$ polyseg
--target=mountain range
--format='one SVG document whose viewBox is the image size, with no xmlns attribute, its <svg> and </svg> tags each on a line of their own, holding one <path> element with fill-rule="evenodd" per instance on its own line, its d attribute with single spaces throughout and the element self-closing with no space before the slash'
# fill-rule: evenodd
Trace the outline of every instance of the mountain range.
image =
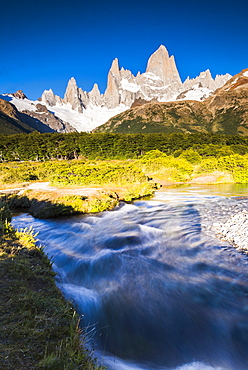
<svg viewBox="0 0 248 370">
<path fill-rule="evenodd" d="M 161 132 L 197 132 L 214 133 L 232 135 L 239 135 L 248 136 L 248 69 L 245 69 L 227 81 L 226 84 L 218 89 L 211 95 L 203 101 L 189 100 L 174 101 L 162 103 L 163 102 L 152 102 L 144 104 L 141 102 L 130 109 L 112 118 L 108 122 L 94 130 L 96 132 L 103 132 L 108 131 L 122 133 L 136 133 L 140 132 L 144 133 Z"/>
<path fill-rule="evenodd" d="M 10 104 L 15 112 L 15 118 L 17 125 L 12 133 L 16 133 L 17 127 L 21 122 L 25 125 L 23 130 L 36 130 L 42 132 L 50 132 L 54 131 L 61 132 L 84 131 L 89 132 L 94 129 L 102 131 L 110 129 L 115 131 L 111 125 L 119 117 L 123 117 L 124 121 L 129 120 L 134 112 L 147 106 L 149 110 L 156 109 L 160 106 L 168 106 L 176 110 L 175 121 L 180 117 L 182 122 L 187 115 L 177 113 L 187 106 L 194 106 L 195 115 L 200 115 L 201 107 L 205 107 L 204 102 L 213 97 L 215 93 L 233 78 L 230 74 L 217 75 L 214 79 L 208 69 L 195 78 L 188 78 L 182 83 L 175 61 L 174 56 L 170 56 L 165 46 L 161 45 L 148 59 L 146 71 L 135 76 L 128 70 L 119 67 L 118 58 L 114 59 L 108 74 L 107 87 L 103 95 L 99 92 L 98 84 L 94 84 L 93 88 L 89 93 L 77 86 L 76 80 L 72 77 L 69 81 L 63 98 L 55 95 L 52 89 L 45 90 L 40 98 L 36 101 L 31 101 L 23 94 L 21 90 L 14 94 L 0 94 L 0 99 L 5 100 L 5 105 L 0 103 L 0 111 L 2 115 L 7 113 L 3 111 L 3 106 Z M 147 132 L 142 122 L 135 129 Z M 172 119 L 172 126 L 168 125 L 166 130 L 170 130 L 176 125 Z M 156 129 L 161 130 L 161 124 L 153 126 L 152 131 Z M 182 130 L 196 129 L 192 126 Z M 119 124 L 117 130 L 122 130 Z M 107 122 L 107 126 L 101 126 Z M 139 117 L 138 121 L 143 122 Z M 195 103 L 185 103 L 191 101 Z M 2 124 L 0 120 L 0 129 Z M 203 130 L 207 129 L 207 125 Z"/>
</svg>

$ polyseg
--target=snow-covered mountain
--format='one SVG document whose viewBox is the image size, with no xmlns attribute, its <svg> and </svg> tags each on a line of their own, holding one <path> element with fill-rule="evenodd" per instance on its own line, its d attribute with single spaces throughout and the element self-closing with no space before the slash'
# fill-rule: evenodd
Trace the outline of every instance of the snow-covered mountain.
<svg viewBox="0 0 248 370">
<path fill-rule="evenodd" d="M 93 132 L 106 132 L 132 134 L 133 133 L 155 133 L 162 132 L 167 133 L 178 132 L 189 133 L 194 132 L 215 133 L 227 135 L 248 135 L 248 69 L 245 69 L 228 80 L 225 85 L 215 90 L 214 93 L 203 101 L 189 100 L 179 100 L 167 102 L 159 102 L 155 101 L 145 104 L 141 101 L 136 101 L 132 108 L 113 117 L 106 123 L 96 128 Z"/>
<path fill-rule="evenodd" d="M 18 120 L 29 126 L 32 129 L 42 133 L 53 132 L 67 133 L 72 132 L 77 130 L 67 122 L 56 116 L 54 113 L 50 112 L 48 108 L 38 100 L 34 101 L 29 100 L 23 93 L 22 90 L 18 90 L 15 94 L 4 94 L 0 95 L 0 99 L 4 100 L 12 104 L 17 110 L 17 116 Z"/>
<path fill-rule="evenodd" d="M 211 95 L 216 89 L 221 87 L 232 77 L 230 74 L 218 75 L 213 79 L 209 70 L 200 73 L 198 77 L 191 79 L 188 77 L 182 84 L 175 62 L 174 57 L 170 56 L 165 46 L 161 45 L 151 56 L 148 61 L 146 71 L 138 74 L 135 77 L 130 70 L 120 69 L 118 59 L 114 59 L 108 74 L 108 78 L 107 87 L 105 93 L 101 94 L 96 83 L 91 91 L 87 92 L 78 87 L 75 78 L 71 78 L 68 83 L 64 97 L 62 98 L 54 94 L 52 89 L 44 91 L 39 102 L 28 102 L 26 98 L 22 99 L 15 96 L 11 102 L 16 106 L 18 110 L 31 110 L 33 115 L 40 114 L 44 114 L 44 112 L 38 112 L 37 106 L 44 105 L 50 113 L 52 113 L 63 122 L 67 122 L 78 131 L 90 131 L 106 122 L 114 116 L 130 108 L 137 101 L 142 101 L 146 102 L 153 101 L 164 102 L 180 100 L 195 100 L 202 101 Z M 26 106 L 24 107 L 25 104 L 30 104 L 30 109 Z M 22 100 L 21 104 L 18 100 Z"/>
</svg>

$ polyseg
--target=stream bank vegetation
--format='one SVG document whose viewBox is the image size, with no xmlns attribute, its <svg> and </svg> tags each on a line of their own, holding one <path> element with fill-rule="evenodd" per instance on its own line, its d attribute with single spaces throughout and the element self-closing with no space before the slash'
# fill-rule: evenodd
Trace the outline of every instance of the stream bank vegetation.
<svg viewBox="0 0 248 370">
<path fill-rule="evenodd" d="M 113 209 L 121 200 L 128 201 L 153 194 L 158 185 L 155 182 L 150 180 L 136 163 L 132 163 L 128 161 L 100 161 L 78 160 L 64 161 L 32 162 L 12 162 L 0 164 L 0 183 L 3 188 L 13 183 L 18 187 L 24 187 L 20 193 L 6 196 L 5 198 L 12 210 L 17 209 L 24 209 L 30 213 L 35 217 L 42 218 L 48 218 L 79 213 L 93 213 Z M 50 189 L 45 190 L 25 189 L 25 186 L 33 181 L 43 181 L 51 183 Z M 82 195 L 84 187 L 94 188 L 94 193 L 88 196 Z"/>
<path fill-rule="evenodd" d="M 55 370 L 68 369 L 104 370 L 103 366 L 98 366 L 91 356 L 90 352 L 82 346 L 84 339 L 78 325 L 79 319 L 71 304 L 65 300 L 55 284 L 51 263 L 40 248 L 36 244 L 36 235 L 32 229 L 15 231 L 9 222 L 10 218 L 10 211 L 5 203 L 0 203 L 1 230 L 0 235 L 0 265 L 1 293 L 0 297 L 1 341 L 0 369 L 51 369 Z"/>
<path fill-rule="evenodd" d="M 21 208 L 31 213 L 34 217 L 43 218 L 48 218 L 79 213 L 93 213 L 113 209 L 121 200 L 129 201 L 153 194 L 155 190 L 164 184 L 183 183 L 206 183 L 210 184 L 229 183 L 248 183 L 248 154 L 246 145 L 234 142 L 234 137 L 230 145 L 224 144 L 208 143 L 196 144 L 189 148 L 185 149 L 179 146 L 170 154 L 157 149 L 150 150 L 136 158 L 122 159 L 93 159 L 85 158 L 68 160 L 24 161 L 0 162 L 0 187 L 7 190 L 13 183 L 17 187 L 24 187 L 23 191 L 16 195 L 10 195 L 6 197 L 11 209 Z M 25 186 L 33 182 L 48 182 L 54 188 L 41 191 L 28 189 L 25 190 Z M 96 189 L 95 193 L 90 196 L 78 195 L 77 188 L 83 189 L 87 187 Z M 75 189 L 69 195 L 66 189 Z M 178 137 L 174 135 L 174 140 Z"/>
</svg>

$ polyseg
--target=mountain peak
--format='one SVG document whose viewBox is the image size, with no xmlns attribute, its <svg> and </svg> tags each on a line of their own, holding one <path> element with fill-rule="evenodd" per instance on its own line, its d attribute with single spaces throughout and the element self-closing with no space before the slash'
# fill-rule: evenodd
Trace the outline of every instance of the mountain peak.
<svg viewBox="0 0 248 370">
<path fill-rule="evenodd" d="M 161 52 L 167 54 L 169 57 L 169 54 L 166 47 L 165 47 L 162 43 L 157 50 L 156 49 L 155 54 L 157 52 Z"/>
<path fill-rule="evenodd" d="M 148 61 L 147 65 L 146 72 L 151 73 L 161 78 L 161 79 L 165 84 L 170 83 L 173 79 L 173 81 L 178 83 L 181 84 L 181 80 L 174 60 L 174 57 L 169 57 L 169 54 L 167 50 L 164 45 L 160 45 L 160 46 L 151 56 Z"/>
<path fill-rule="evenodd" d="M 27 99 L 27 97 L 23 92 L 22 90 L 19 90 L 11 95 L 15 96 L 14 97 L 21 99 Z"/>
<path fill-rule="evenodd" d="M 77 83 L 75 78 L 73 77 L 71 77 L 68 82 L 68 87 L 69 85 L 72 86 L 76 86 L 77 88 Z"/>
<path fill-rule="evenodd" d="M 110 72 L 114 75 L 118 76 L 120 72 L 119 63 L 118 58 L 115 58 L 113 61 L 109 72 Z"/>
<path fill-rule="evenodd" d="M 70 103 L 72 107 L 72 109 L 82 113 L 83 109 L 83 104 L 80 98 L 80 94 L 79 89 L 77 85 L 76 81 L 74 77 L 71 77 L 68 83 L 64 97 L 65 104 L 66 103 Z"/>
<path fill-rule="evenodd" d="M 173 55 L 171 57 L 165 45 L 160 45 L 156 51 L 152 54 L 148 60 L 146 72 L 141 74 L 139 71 L 135 77 L 129 69 L 120 68 L 118 58 L 113 59 L 108 73 L 106 90 L 102 95 L 96 83 L 90 92 L 85 91 L 78 87 L 74 76 L 70 79 L 63 99 L 56 96 L 51 92 L 42 95 L 42 100 L 48 107 L 52 105 L 56 106 L 56 114 L 59 114 L 60 105 L 70 105 L 64 109 L 74 110 L 78 114 L 77 123 L 73 114 L 69 122 L 81 131 L 87 131 L 107 121 L 110 117 L 131 107 L 134 102 L 142 103 L 155 101 L 162 102 L 167 102 L 175 100 L 204 100 L 215 90 L 223 85 L 231 76 L 218 76 L 214 81 L 209 70 L 207 70 L 195 78 L 189 78 L 189 76 L 183 84 L 180 78 Z M 61 117 L 65 116 L 61 109 Z M 67 120 L 70 115 L 66 115 Z"/>
</svg>

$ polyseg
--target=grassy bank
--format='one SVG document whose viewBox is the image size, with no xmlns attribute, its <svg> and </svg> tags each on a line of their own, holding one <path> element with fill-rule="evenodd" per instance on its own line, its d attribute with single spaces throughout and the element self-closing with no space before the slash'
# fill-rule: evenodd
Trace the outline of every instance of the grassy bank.
<svg viewBox="0 0 248 370">
<path fill-rule="evenodd" d="M 12 183 L 16 185 L 12 187 L 19 187 L 19 184 L 23 184 L 24 190 L 21 195 L 12 195 L 7 197 L 11 209 L 21 208 L 26 210 L 35 217 L 42 218 L 48 218 L 79 213 L 89 213 L 100 212 L 114 208 L 120 200 L 129 201 L 153 194 L 156 189 L 156 185 L 153 181 L 149 181 L 148 177 L 139 166 L 140 165 L 129 161 L 119 161 L 103 160 L 99 161 L 77 160 L 72 161 L 52 161 L 40 163 L 34 162 L 18 162 L 4 163 L 0 164 L 0 188 L 7 190 Z M 25 186 L 30 183 L 39 181 L 50 182 L 50 189 L 42 190 L 25 190 Z M 89 196 L 84 194 L 84 188 L 95 188 L 94 194 Z"/>
<path fill-rule="evenodd" d="M 12 211 L 19 210 L 28 212 L 36 218 L 44 219 L 58 217 L 64 215 L 97 213 L 112 209 L 119 204 L 119 201 L 131 201 L 146 196 L 152 195 L 156 189 L 155 183 L 147 183 L 143 184 L 132 184 L 128 186 L 113 188 L 113 190 L 103 189 L 92 189 L 94 194 L 87 196 L 81 194 L 91 189 L 78 188 L 71 189 L 59 188 L 54 188 L 53 191 L 45 190 L 25 190 L 20 194 L 11 194 L 3 196 L 2 197 Z M 68 191 L 73 194 L 67 194 Z"/>
<path fill-rule="evenodd" d="M 104 368 L 97 366 L 87 350 L 80 345 L 80 332 L 78 328 L 78 318 L 69 302 L 64 300 L 54 281 L 54 275 L 49 261 L 42 251 L 35 244 L 35 236 L 32 231 L 17 232 L 8 225 L 0 239 L 0 276 L 1 284 L 0 307 L 1 328 L 0 369 L 54 369 L 69 369 L 73 370 L 78 369 L 99 370 Z"/>
<path fill-rule="evenodd" d="M 26 211 L 35 217 L 41 219 L 58 217 L 64 215 L 69 215 L 83 213 L 93 213 L 100 212 L 114 208 L 118 203 L 117 195 L 113 192 L 100 191 L 96 194 L 88 197 L 79 195 L 63 195 L 63 190 L 59 189 L 56 191 L 26 191 L 20 195 L 10 195 L 5 198 L 11 210 L 17 209 Z"/>
</svg>

